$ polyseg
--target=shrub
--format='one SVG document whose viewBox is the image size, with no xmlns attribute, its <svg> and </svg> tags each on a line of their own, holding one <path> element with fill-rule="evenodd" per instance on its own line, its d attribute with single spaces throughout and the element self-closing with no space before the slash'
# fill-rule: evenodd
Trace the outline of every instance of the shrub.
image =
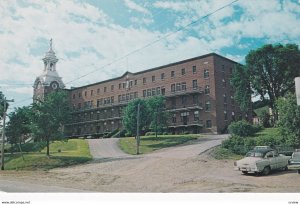
<svg viewBox="0 0 300 204">
<path fill-rule="evenodd" d="M 168 132 L 164 132 L 163 135 L 168 135 Z"/>
<path fill-rule="evenodd" d="M 125 135 L 125 137 L 131 137 L 133 135 L 129 132 L 126 132 Z"/>
<path fill-rule="evenodd" d="M 189 131 L 184 131 L 184 134 L 190 134 Z"/>
<path fill-rule="evenodd" d="M 229 125 L 228 129 L 231 134 L 240 136 L 244 137 L 248 136 L 252 136 L 260 130 L 260 127 L 258 126 L 254 126 L 247 122 L 243 120 L 242 121 L 234 122 Z"/>
<path fill-rule="evenodd" d="M 240 154 L 244 155 L 245 154 L 255 146 L 256 146 L 256 142 L 254 138 L 244 138 L 236 135 L 232 135 L 234 136 L 231 136 L 226 140 L 223 141 L 221 147 L 231 150 L 232 152 L 236 154 Z"/>
</svg>

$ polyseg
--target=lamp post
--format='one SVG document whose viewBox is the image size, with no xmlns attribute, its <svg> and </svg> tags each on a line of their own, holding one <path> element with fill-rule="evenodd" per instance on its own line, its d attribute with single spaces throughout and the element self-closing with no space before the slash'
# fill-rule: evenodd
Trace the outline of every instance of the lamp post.
<svg viewBox="0 0 300 204">
<path fill-rule="evenodd" d="M 4 106 L 3 115 L 3 122 L 2 137 L 2 141 L 1 156 L 1 170 L 4 170 L 4 153 L 5 137 L 5 128 L 6 112 L 6 106 L 8 102 L 14 102 L 13 98 L 12 100 L 7 100 L 5 97 L 4 100 L 2 100 L 4 103 L 3 108 Z"/>
</svg>

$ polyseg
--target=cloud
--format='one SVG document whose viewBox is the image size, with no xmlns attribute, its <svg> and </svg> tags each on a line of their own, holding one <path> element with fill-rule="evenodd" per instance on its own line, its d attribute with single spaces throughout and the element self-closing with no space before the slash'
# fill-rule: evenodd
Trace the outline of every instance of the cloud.
<svg viewBox="0 0 300 204">
<path fill-rule="evenodd" d="M 124 4 L 129 8 L 133 10 L 144 14 L 149 15 L 151 14 L 150 11 L 134 2 L 135 1 L 129 0 L 124 0 Z"/>
</svg>

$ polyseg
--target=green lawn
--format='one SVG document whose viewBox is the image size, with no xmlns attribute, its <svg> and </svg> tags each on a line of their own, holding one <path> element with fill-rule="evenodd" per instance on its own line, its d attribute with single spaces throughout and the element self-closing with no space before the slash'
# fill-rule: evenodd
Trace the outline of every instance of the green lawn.
<svg viewBox="0 0 300 204">
<path fill-rule="evenodd" d="M 32 170 L 41 169 L 45 170 L 54 168 L 61 167 L 78 164 L 86 162 L 92 159 L 87 141 L 80 139 L 71 139 L 66 142 L 61 141 L 57 141 L 50 144 L 50 155 L 49 159 L 46 155 L 46 147 L 40 152 L 36 152 L 24 153 L 24 161 L 20 154 L 10 155 L 6 154 L 5 170 Z"/>
<path fill-rule="evenodd" d="M 160 135 L 156 138 L 155 136 L 142 136 L 140 142 L 140 154 L 144 154 L 152 152 L 163 148 L 179 145 L 188 142 L 186 141 L 195 140 L 202 136 L 200 135 Z M 120 139 L 119 143 L 119 147 L 125 152 L 129 154 L 135 155 L 136 153 L 136 141 L 134 137 L 126 137 L 128 138 L 124 138 Z"/>
</svg>

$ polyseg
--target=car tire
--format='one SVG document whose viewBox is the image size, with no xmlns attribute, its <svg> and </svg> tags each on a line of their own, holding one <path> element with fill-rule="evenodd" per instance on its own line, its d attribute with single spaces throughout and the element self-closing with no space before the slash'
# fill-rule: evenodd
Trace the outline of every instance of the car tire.
<svg viewBox="0 0 300 204">
<path fill-rule="evenodd" d="M 300 170 L 298 170 L 298 174 L 300 174 Z"/>
<path fill-rule="evenodd" d="M 288 171 L 288 167 L 286 165 L 283 170 L 286 171 Z"/>
<path fill-rule="evenodd" d="M 243 174 L 248 174 L 248 172 L 246 171 L 242 171 Z"/>
<path fill-rule="evenodd" d="M 262 172 L 263 175 L 265 176 L 269 174 L 271 170 L 269 166 L 268 166 L 264 168 Z"/>
</svg>

